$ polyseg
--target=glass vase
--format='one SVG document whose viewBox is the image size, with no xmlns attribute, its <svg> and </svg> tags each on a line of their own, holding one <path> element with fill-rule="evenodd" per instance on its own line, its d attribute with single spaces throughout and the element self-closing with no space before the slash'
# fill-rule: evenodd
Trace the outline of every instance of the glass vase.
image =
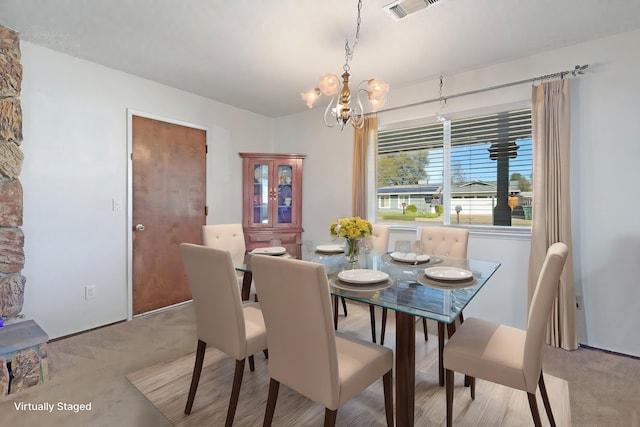
<svg viewBox="0 0 640 427">
<path fill-rule="evenodd" d="M 355 238 L 354 239 L 346 238 L 346 242 L 345 253 L 350 263 L 355 263 L 358 259 L 360 248 L 359 239 Z"/>
</svg>

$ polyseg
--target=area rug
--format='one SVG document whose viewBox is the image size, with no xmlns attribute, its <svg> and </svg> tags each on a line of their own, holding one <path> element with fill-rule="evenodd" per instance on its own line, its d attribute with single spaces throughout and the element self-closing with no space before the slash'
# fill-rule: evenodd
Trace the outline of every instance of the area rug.
<svg viewBox="0 0 640 427">
<path fill-rule="evenodd" d="M 191 415 L 184 415 L 184 409 L 190 384 L 195 355 L 190 354 L 178 359 L 155 365 L 127 375 L 128 380 L 175 426 L 224 425 L 229 399 L 235 361 L 213 349 L 209 349 L 206 355 L 198 389 Z M 475 401 L 470 399 L 469 390 L 462 385 L 463 377 L 457 373 L 454 397 L 454 425 L 459 426 L 533 426 L 526 393 L 481 380 L 477 380 Z M 436 360 L 420 361 L 416 369 L 416 395 L 415 426 L 445 425 L 445 389 L 437 384 Z M 247 363 L 234 424 L 238 426 L 262 426 L 268 388 L 268 376 L 267 361 L 261 353 L 255 357 L 255 372 L 250 372 Z M 338 425 L 361 426 L 385 426 L 382 385 L 380 380 L 338 410 Z M 321 426 L 325 409 L 281 385 L 273 426 Z M 557 426 L 571 426 L 568 383 L 562 379 L 544 374 Z M 538 404 L 544 426 L 549 425 L 541 399 L 538 392 Z"/>
</svg>

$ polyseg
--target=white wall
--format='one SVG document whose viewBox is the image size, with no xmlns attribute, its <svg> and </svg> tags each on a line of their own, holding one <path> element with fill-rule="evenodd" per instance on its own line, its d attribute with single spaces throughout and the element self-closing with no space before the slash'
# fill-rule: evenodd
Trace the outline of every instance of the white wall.
<svg viewBox="0 0 640 427">
<path fill-rule="evenodd" d="M 572 115 L 571 137 L 572 151 L 572 197 L 576 293 L 584 298 L 584 307 L 578 314 L 580 342 L 587 345 L 640 356 L 640 336 L 636 327 L 640 322 L 640 226 L 635 217 L 640 210 L 640 197 L 628 197 L 636 193 L 636 173 L 640 150 L 637 136 L 640 132 L 640 81 L 637 77 L 640 61 L 636 47 L 640 41 L 640 30 L 484 68 L 445 77 L 444 95 L 484 88 L 573 68 L 577 64 L 591 64 L 586 76 L 571 81 Z M 351 192 L 352 132 L 325 128 L 321 118 L 323 106 L 311 111 L 275 120 L 274 140 L 277 150 L 307 153 L 304 176 L 303 224 L 306 239 L 328 238 L 327 228 L 332 220 L 351 212 Z M 465 313 L 480 316 L 520 327 L 526 327 L 526 275 L 529 253 L 529 239 L 471 233 L 469 256 L 502 261 L 502 266 L 483 291 Z M 441 112 L 449 114 L 492 106 L 521 105 L 530 101 L 531 84 L 525 84 L 449 100 Z M 431 80 L 404 87 L 391 87 L 387 107 L 399 106 L 438 97 L 438 80 Z M 434 115 L 441 109 L 438 103 L 380 114 L 380 125 Z M 391 241 L 413 232 L 393 231 Z M 628 204 L 623 211 L 619 206 L 622 199 Z"/>
<path fill-rule="evenodd" d="M 23 72 L 22 97 L 24 141 L 21 146 L 26 158 L 20 179 L 24 190 L 25 276 L 27 280 L 23 313 L 37 321 L 52 338 L 121 320 L 127 317 L 127 152 L 127 108 L 208 128 L 207 198 L 210 209 L 207 223 L 241 222 L 241 151 L 273 152 L 272 119 L 232 107 L 30 44 L 21 42 Z M 84 299 L 84 285 L 95 285 L 97 297 L 91 300 Z M 123 203 L 120 211 L 112 211 L 113 198 Z"/>
<path fill-rule="evenodd" d="M 328 239 L 328 225 L 336 218 L 351 213 L 352 132 L 325 128 L 322 124 L 322 108 L 273 120 L 22 42 L 24 77 L 22 95 L 25 164 L 20 178 L 24 188 L 25 275 L 27 279 L 24 313 L 37 320 L 53 338 L 126 318 L 127 301 L 126 207 L 113 213 L 111 199 L 127 200 L 126 108 L 205 126 L 209 129 L 208 192 L 210 211 L 208 222 L 241 221 L 241 151 L 292 152 L 307 154 L 304 170 L 303 221 L 305 239 Z M 579 314 L 581 343 L 640 356 L 640 337 L 635 326 L 640 324 L 640 262 L 640 225 L 634 221 L 640 199 L 634 196 L 639 145 L 640 81 L 635 77 L 640 63 L 635 47 L 640 41 L 640 30 L 444 78 L 445 94 L 458 93 L 573 68 L 577 64 L 592 64 L 586 76 L 572 81 L 572 193 L 576 290 L 584 299 L 584 308 Z M 469 256 L 502 261 L 503 266 L 466 312 L 521 327 L 526 325 L 526 272 L 529 251 L 527 239 L 471 234 Z M 451 100 L 443 110 L 445 114 L 496 105 L 527 102 L 531 94 L 528 84 Z M 405 87 L 391 87 L 388 107 L 438 97 L 438 81 L 432 80 Z M 437 103 L 381 115 L 381 124 L 437 113 Z M 97 299 L 84 301 L 84 285 L 97 285 Z M 620 209 L 619 200 L 626 200 L 626 209 Z M 226 200 L 216 205 L 211 200 Z M 393 239 L 403 232 L 394 232 Z"/>
</svg>

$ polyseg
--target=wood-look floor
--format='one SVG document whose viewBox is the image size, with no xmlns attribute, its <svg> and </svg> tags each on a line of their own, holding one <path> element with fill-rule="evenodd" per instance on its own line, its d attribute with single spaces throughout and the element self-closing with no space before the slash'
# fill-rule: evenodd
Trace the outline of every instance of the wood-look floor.
<svg viewBox="0 0 640 427">
<path fill-rule="evenodd" d="M 196 345 L 195 318 L 192 304 L 185 305 L 50 342 L 48 348 L 50 378 L 47 382 L 0 399 L 0 425 L 16 427 L 47 426 L 52 425 L 70 427 L 171 427 L 170 423 L 151 402 L 133 386 L 125 376 L 160 363 L 178 359 L 193 352 Z M 587 348 L 568 351 L 545 346 L 545 372 L 568 381 L 570 393 L 571 418 L 573 425 L 583 427 L 640 427 L 640 359 Z M 420 326 L 416 335 L 419 358 L 417 393 L 421 403 L 431 399 L 428 393 L 436 391 L 433 362 L 420 359 L 420 355 L 434 354 L 435 335 L 425 347 Z M 16 409 L 16 405 L 42 402 L 91 403 L 91 411 L 85 412 L 56 411 L 49 413 Z M 358 317 L 359 307 L 349 302 L 350 314 L 346 320 L 340 315 L 340 324 L 343 331 L 361 328 L 360 336 L 369 340 L 368 318 L 365 310 L 357 324 L 348 325 Z M 491 395 L 480 381 L 477 392 L 477 399 L 472 402 L 462 388 L 456 392 L 456 404 L 475 409 Z M 356 418 L 349 418 L 347 405 L 338 416 L 339 425 L 356 425 Z M 258 355 L 256 374 L 245 371 L 245 379 L 267 371 L 264 359 Z M 382 409 L 382 396 L 373 388 L 375 406 L 372 410 L 378 415 Z M 241 399 L 238 413 L 251 409 L 252 403 Z M 533 425 L 526 410 L 520 425 Z M 464 425 L 459 420 L 462 409 L 458 406 L 456 410 L 456 426 Z M 186 399 L 186 391 L 176 397 L 182 407 Z M 252 409 L 261 420 L 263 409 L 257 405 Z M 226 406 L 229 385 L 225 383 L 224 402 L 219 405 Z M 282 387 L 279 408 L 283 403 L 286 390 Z M 196 408 L 201 408 L 206 402 L 196 398 Z M 307 410 L 318 411 L 317 406 L 308 404 Z M 391 333 L 394 316 L 390 314 L 389 319 Z M 429 411 L 424 403 L 417 411 Z M 441 422 L 434 422 L 427 425 L 444 425 L 444 417 Z M 435 332 L 435 327 L 430 324 L 430 331 Z M 393 338 L 388 338 L 387 343 L 393 343 Z"/>
<path fill-rule="evenodd" d="M 188 416 L 183 413 L 195 355 L 189 354 L 175 360 L 159 363 L 126 376 L 161 412 L 174 426 L 224 425 L 234 368 L 234 361 L 211 347 L 207 353 L 192 413 Z M 457 374 L 454 398 L 454 426 L 528 426 L 532 424 L 526 393 L 484 381 L 478 380 L 475 400 L 470 400 L 469 389 L 462 386 L 462 376 Z M 428 342 L 423 341 L 421 328 L 418 324 L 416 363 L 416 399 L 415 426 L 445 425 L 445 389 L 437 384 L 437 337 L 432 335 Z M 262 426 L 268 387 L 268 362 L 260 353 L 256 358 L 256 370 L 252 373 L 246 366 L 235 422 L 239 426 Z M 338 410 L 338 425 L 361 426 L 385 426 L 382 386 L 381 379 Z M 325 409 L 281 385 L 274 421 L 275 426 L 321 426 Z M 544 375 L 558 426 L 571 426 L 568 383 L 554 376 Z M 357 304 L 349 304 L 349 317 L 340 317 L 339 330 L 365 339 L 370 339 L 368 307 Z M 395 340 L 394 329 L 394 316 L 390 315 L 387 329 L 386 346 L 393 348 Z M 544 425 L 548 425 L 541 400 L 538 395 Z"/>
</svg>

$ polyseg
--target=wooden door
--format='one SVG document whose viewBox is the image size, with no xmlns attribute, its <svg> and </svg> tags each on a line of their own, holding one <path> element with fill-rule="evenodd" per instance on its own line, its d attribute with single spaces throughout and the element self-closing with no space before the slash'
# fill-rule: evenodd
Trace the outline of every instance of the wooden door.
<svg viewBox="0 0 640 427">
<path fill-rule="evenodd" d="M 180 257 L 179 244 L 183 242 L 201 243 L 201 228 L 205 223 L 206 139 L 206 131 L 141 117 L 132 116 L 132 177 L 133 227 L 132 258 L 133 316 L 192 299 Z"/>
</svg>

